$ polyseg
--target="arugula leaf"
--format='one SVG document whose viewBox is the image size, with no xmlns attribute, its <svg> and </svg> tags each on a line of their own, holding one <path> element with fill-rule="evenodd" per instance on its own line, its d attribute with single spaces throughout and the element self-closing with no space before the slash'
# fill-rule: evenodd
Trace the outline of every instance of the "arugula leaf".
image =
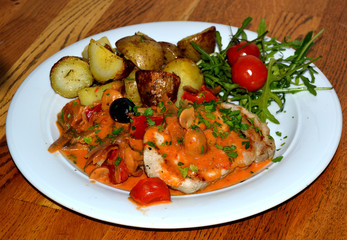
<svg viewBox="0 0 347 240">
<path fill-rule="evenodd" d="M 266 31 L 267 27 L 265 23 L 265 19 L 263 17 L 259 23 L 257 31 L 258 35 L 259 36 L 263 35 Z"/>
<path fill-rule="evenodd" d="M 279 107 L 282 107 L 282 102 L 278 95 L 275 95 L 277 94 L 271 92 L 271 84 L 276 81 L 279 81 L 279 79 L 276 79 L 273 74 L 271 70 L 269 72 L 268 70 L 268 75 L 267 80 L 264 86 L 263 85 L 261 96 L 253 101 L 253 106 L 257 106 L 258 107 L 258 111 L 256 113 L 259 117 L 261 121 L 265 122 L 267 118 L 268 119 L 273 122 L 279 125 L 279 121 L 272 115 L 268 109 L 268 104 L 271 99 L 275 100 Z M 267 68 L 272 69 L 273 64 L 277 61 L 273 58 L 272 58 Z"/>
<path fill-rule="evenodd" d="M 245 89 L 233 83 L 231 73 L 231 68 L 227 60 L 226 52 L 232 45 L 236 44 L 242 40 L 247 40 L 245 30 L 251 22 L 253 18 L 249 17 L 243 21 L 242 25 L 231 38 L 226 48 L 222 48 L 222 41 L 219 31 L 216 35 L 217 39 L 217 44 L 219 52 L 208 54 L 196 44 L 192 42 L 193 47 L 202 54 L 202 58 L 197 64 L 203 73 L 207 87 L 214 88 L 218 85 L 222 87 L 220 96 L 222 101 L 238 101 L 240 105 L 259 116 L 262 121 L 268 120 L 277 124 L 280 123 L 268 109 L 271 102 L 276 102 L 279 107 L 279 111 L 283 111 L 286 93 L 294 93 L 302 91 L 307 91 L 316 96 L 318 90 L 326 90 L 332 88 L 318 88 L 314 85 L 316 72 L 311 64 L 321 58 L 311 58 L 306 56 L 314 41 L 324 32 L 323 28 L 319 33 L 315 35 L 311 32 L 307 33 L 302 41 L 297 40 L 289 41 L 291 37 L 286 37 L 283 42 L 279 42 L 276 38 L 266 38 L 267 31 L 267 27 L 263 18 L 259 23 L 257 31 L 258 38 L 247 42 L 255 42 L 260 49 L 261 53 L 261 60 L 266 63 L 268 70 L 268 77 L 266 83 L 260 90 L 253 92 L 249 92 Z M 295 49 L 294 53 L 290 56 L 285 58 L 283 52 L 289 48 Z M 292 88 L 293 85 L 299 87 Z"/>
</svg>

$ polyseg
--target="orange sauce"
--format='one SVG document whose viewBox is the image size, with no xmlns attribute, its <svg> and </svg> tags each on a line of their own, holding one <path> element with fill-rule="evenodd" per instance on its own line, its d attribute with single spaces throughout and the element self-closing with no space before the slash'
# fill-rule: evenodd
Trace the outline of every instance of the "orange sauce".
<svg viewBox="0 0 347 240">
<path fill-rule="evenodd" d="M 71 161 L 80 169 L 89 175 L 91 172 L 95 167 L 95 166 L 90 165 L 86 167 L 85 168 L 86 163 L 86 159 L 84 156 L 88 153 L 88 149 L 86 148 L 78 148 L 74 149 L 63 149 L 59 151 L 67 158 Z"/>
<path fill-rule="evenodd" d="M 200 193 L 218 190 L 229 186 L 234 185 L 247 179 L 253 176 L 260 171 L 264 169 L 271 163 L 271 159 L 258 163 L 252 163 L 249 167 L 245 169 L 241 168 L 236 168 L 233 172 L 229 174 L 225 177 L 208 186 L 204 189 L 195 193 Z M 76 165 L 80 170 L 85 172 L 89 175 L 96 166 L 90 165 L 83 169 L 86 163 L 85 154 L 89 151 L 86 149 L 81 149 L 69 150 L 63 149 L 65 150 L 61 150 L 62 154 Z M 130 176 L 126 181 L 118 185 L 110 184 L 110 185 L 117 188 L 129 191 L 136 185 L 138 181 L 142 179 L 147 177 L 144 172 L 141 176 L 137 177 Z M 171 195 L 184 195 L 186 194 L 176 190 L 170 189 Z M 91 180 L 91 182 L 95 182 L 95 180 Z"/>
<path fill-rule="evenodd" d="M 231 186 L 237 184 L 250 178 L 255 175 L 259 172 L 263 170 L 268 166 L 269 166 L 272 160 L 271 159 L 258 163 L 254 163 L 249 166 L 249 167 L 244 169 L 240 168 L 236 168 L 235 171 L 229 174 L 225 177 L 208 186 L 204 189 L 198 191 L 193 194 L 196 194 L 208 192 L 209 192 L 217 190 Z M 184 193 L 177 190 L 170 189 L 171 196 L 172 195 L 189 195 Z"/>
<path fill-rule="evenodd" d="M 205 169 L 208 171 L 211 167 L 221 169 L 235 169 L 231 173 L 196 193 L 200 193 L 218 190 L 241 182 L 253 176 L 258 172 L 264 169 L 271 163 L 271 159 L 258 163 L 253 163 L 244 169 L 242 163 L 242 152 L 245 151 L 245 147 L 242 143 L 243 139 L 238 136 L 238 134 L 232 131 L 225 139 L 213 137 L 211 129 L 203 129 L 208 143 L 208 151 L 204 154 L 197 156 L 187 155 L 184 151 L 184 147 L 173 140 L 184 136 L 184 132 L 180 126 L 176 117 L 167 117 L 167 128 L 172 134 L 162 134 L 167 142 L 175 142 L 171 145 L 166 145 L 159 148 L 160 154 L 167 154 L 167 175 L 174 173 L 178 179 L 182 179 L 182 175 L 177 166 L 177 155 L 181 161 L 186 166 L 193 164 L 197 166 L 200 173 L 200 169 Z M 89 151 L 87 147 L 71 149 L 60 149 L 60 152 L 71 161 L 82 171 L 89 175 L 98 166 L 91 164 L 86 165 L 87 160 L 85 156 Z M 148 177 L 143 172 L 142 175 L 137 177 L 131 176 L 124 182 L 119 184 L 109 184 L 110 186 L 129 191 L 136 185 L 139 180 Z M 105 137 L 108 132 L 112 131 L 113 120 L 107 117 L 98 119 L 103 126 L 100 130 L 99 135 Z M 238 155 L 231 162 L 225 151 L 217 148 L 215 144 L 223 146 L 229 146 L 233 145 L 237 148 Z M 147 135 L 151 141 L 155 142 L 155 133 L 158 132 L 158 127 L 148 128 Z M 131 140 L 130 144 L 132 148 L 140 150 L 143 148 L 142 140 Z M 186 194 L 176 190 L 170 189 L 171 195 L 184 195 Z M 208 173 L 202 176 L 207 180 L 216 179 L 221 176 L 214 176 L 209 179 Z M 166 178 L 168 182 L 172 177 L 163 175 L 160 176 Z M 173 182 L 169 184 L 175 185 Z M 95 180 L 90 181 L 95 183 Z M 181 183 L 178 180 L 177 184 Z"/>
<path fill-rule="evenodd" d="M 231 173 L 225 177 L 212 184 L 208 186 L 204 189 L 197 192 L 198 193 L 207 192 L 216 190 L 224 188 L 230 186 L 234 185 L 248 179 L 253 176 L 257 173 L 264 169 L 270 164 L 272 160 L 271 159 L 258 163 L 252 163 L 248 168 L 244 169 L 240 168 L 236 168 L 234 172 Z"/>
<path fill-rule="evenodd" d="M 121 189 L 130 191 L 137 183 L 139 181 L 142 179 L 147 178 L 146 174 L 144 172 L 142 175 L 138 177 L 131 176 L 124 182 L 113 186 L 120 189 Z"/>
</svg>

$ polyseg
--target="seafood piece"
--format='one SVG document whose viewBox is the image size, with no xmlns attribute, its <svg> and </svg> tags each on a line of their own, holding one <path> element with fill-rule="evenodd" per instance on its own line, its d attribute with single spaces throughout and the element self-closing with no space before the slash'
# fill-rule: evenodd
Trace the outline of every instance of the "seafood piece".
<svg viewBox="0 0 347 240">
<path fill-rule="evenodd" d="M 171 188 L 187 193 L 193 193 L 198 191 L 217 181 L 232 172 L 237 168 L 246 168 L 254 162 L 256 163 L 270 159 L 274 156 L 275 146 L 274 140 L 269 135 L 270 131 L 266 123 L 261 122 L 258 117 L 242 107 L 227 103 L 218 104 L 215 102 L 209 103 L 205 103 L 195 107 L 194 111 L 188 110 L 191 106 L 181 111 L 181 114 L 194 113 L 195 116 L 192 124 L 186 124 L 187 121 L 182 121 L 183 116 L 178 116 L 167 117 L 164 125 L 160 127 L 154 126 L 149 128 L 144 137 L 144 163 L 146 174 L 150 177 L 159 177 Z"/>
<path fill-rule="evenodd" d="M 242 130 L 242 132 L 245 136 L 251 140 L 250 142 L 252 151 L 248 151 L 244 152 L 243 162 L 245 166 L 249 165 L 253 162 L 260 162 L 268 159 L 273 157 L 275 153 L 275 144 L 273 139 L 270 135 L 270 130 L 266 123 L 262 122 L 257 115 L 250 112 L 246 109 L 238 105 L 227 103 L 222 103 L 223 108 L 229 108 L 233 110 L 240 110 L 243 117 L 243 122 L 247 122 L 251 120 L 253 121 L 253 125 L 257 128 L 250 128 L 246 130 Z"/>
</svg>

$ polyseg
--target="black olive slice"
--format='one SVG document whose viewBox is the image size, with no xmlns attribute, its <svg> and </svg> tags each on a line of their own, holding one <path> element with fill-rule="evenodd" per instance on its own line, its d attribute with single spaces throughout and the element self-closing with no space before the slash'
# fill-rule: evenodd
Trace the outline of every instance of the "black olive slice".
<svg viewBox="0 0 347 240">
<path fill-rule="evenodd" d="M 113 119 L 118 122 L 123 123 L 129 123 L 131 118 L 130 118 L 129 114 L 132 113 L 134 113 L 134 109 L 135 105 L 132 101 L 127 98 L 119 98 L 115 100 L 114 100 L 110 106 L 109 112 L 112 119 Z"/>
</svg>

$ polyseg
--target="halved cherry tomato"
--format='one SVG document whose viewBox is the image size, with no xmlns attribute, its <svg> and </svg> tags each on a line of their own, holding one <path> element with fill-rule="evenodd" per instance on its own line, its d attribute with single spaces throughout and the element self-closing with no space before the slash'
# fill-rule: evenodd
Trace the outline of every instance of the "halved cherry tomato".
<svg viewBox="0 0 347 240">
<path fill-rule="evenodd" d="M 171 200 L 170 192 L 168 188 L 168 187 L 164 181 L 157 177 L 152 177 L 154 178 L 149 178 L 141 179 L 133 188 L 130 193 L 131 198 L 136 202 L 141 205 L 144 205 L 156 202 L 169 201 Z"/>
<path fill-rule="evenodd" d="M 185 91 L 182 96 L 182 99 L 185 99 L 194 102 L 195 102 L 196 100 L 197 104 L 201 104 L 203 102 L 209 102 L 213 100 L 217 101 L 218 99 L 212 92 L 210 89 L 208 89 L 204 84 L 200 89 L 198 93 L 193 93 Z"/>
<path fill-rule="evenodd" d="M 107 159 L 102 165 L 103 166 L 107 167 L 109 170 L 109 176 L 110 182 L 114 184 L 118 184 L 123 182 L 127 180 L 129 176 L 129 171 L 123 159 L 118 158 L 119 151 L 118 149 L 114 149 L 109 152 Z"/>
<path fill-rule="evenodd" d="M 133 121 L 131 122 L 130 129 L 130 136 L 136 139 L 142 139 L 144 136 L 146 130 L 149 126 L 148 122 L 148 118 L 154 122 L 156 126 L 162 124 L 164 120 L 164 118 L 160 116 L 151 116 L 149 117 L 141 115 L 142 116 L 136 116 L 132 118 Z"/>
<path fill-rule="evenodd" d="M 252 55 L 247 55 L 239 58 L 231 68 L 232 77 L 232 81 L 240 86 L 245 88 L 249 91 L 255 91 L 261 88 L 265 84 L 267 77 L 268 72 L 266 67 L 264 63 L 258 58 Z"/>
<path fill-rule="evenodd" d="M 85 112 L 88 120 L 96 113 L 101 111 L 102 110 L 102 106 L 103 105 L 99 104 L 91 108 L 89 107 L 86 108 Z"/>
<path fill-rule="evenodd" d="M 233 66 L 236 61 L 237 61 L 239 57 L 247 55 L 252 55 L 258 58 L 260 58 L 260 51 L 256 44 L 254 43 L 249 43 L 247 46 L 243 47 L 241 47 L 248 43 L 249 42 L 243 41 L 238 44 L 232 46 L 228 49 L 227 54 L 228 61 L 231 66 Z"/>
</svg>

